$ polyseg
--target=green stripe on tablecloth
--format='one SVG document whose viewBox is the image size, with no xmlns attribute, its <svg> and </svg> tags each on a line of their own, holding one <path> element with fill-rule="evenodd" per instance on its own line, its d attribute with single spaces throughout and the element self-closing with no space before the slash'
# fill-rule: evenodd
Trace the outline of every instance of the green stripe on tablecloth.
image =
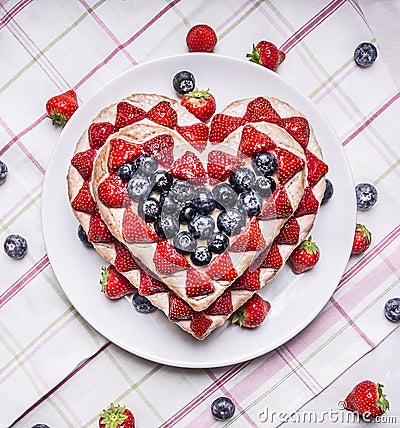
<svg viewBox="0 0 400 428">
<path fill-rule="evenodd" d="M 6 222 L 1 225 L 0 229 L 0 233 L 4 232 L 5 230 L 9 229 L 12 224 L 27 211 L 39 200 L 41 199 L 41 191 L 40 193 L 28 201 L 26 205 L 24 206 L 18 211 Z"/>
<path fill-rule="evenodd" d="M 176 14 L 182 21 L 185 26 L 189 29 L 195 24 L 191 24 L 188 19 L 180 9 L 178 4 L 172 7 L 172 9 Z M 167 0 L 164 1 L 168 4 L 169 4 L 169 1 Z"/>
</svg>

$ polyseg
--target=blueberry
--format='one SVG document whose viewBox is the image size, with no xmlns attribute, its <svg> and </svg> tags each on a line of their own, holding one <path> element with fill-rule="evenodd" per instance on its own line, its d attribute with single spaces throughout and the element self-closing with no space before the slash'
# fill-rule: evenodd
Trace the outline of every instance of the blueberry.
<svg viewBox="0 0 400 428">
<path fill-rule="evenodd" d="M 153 222 L 159 217 L 161 209 L 160 206 L 159 201 L 154 198 L 150 197 L 150 198 L 143 200 L 140 201 L 138 205 L 138 212 L 141 217 L 147 222 Z"/>
<path fill-rule="evenodd" d="M 179 223 L 176 216 L 171 214 L 164 215 L 164 214 L 155 220 L 154 227 L 157 234 L 160 238 L 165 239 L 169 239 L 174 237 L 179 231 Z"/>
<path fill-rule="evenodd" d="M 135 293 L 132 298 L 132 303 L 137 311 L 141 313 L 148 313 L 153 312 L 156 308 L 147 298 L 137 293 Z"/>
<path fill-rule="evenodd" d="M 372 44 L 368 42 L 363 42 L 357 46 L 354 52 L 354 59 L 357 65 L 361 67 L 367 67 L 373 64 L 377 57 L 377 51 L 376 47 Z"/>
<path fill-rule="evenodd" d="M 0 185 L 4 184 L 5 180 L 6 181 L 8 173 L 8 169 L 5 163 L 1 161 L 0 162 Z"/>
<path fill-rule="evenodd" d="M 230 185 L 225 183 L 221 183 L 216 186 L 212 191 L 212 195 L 216 203 L 217 208 L 224 210 L 228 208 L 232 208 L 236 204 L 237 200 L 237 194 Z"/>
<path fill-rule="evenodd" d="M 227 250 L 229 246 L 229 239 L 227 235 L 221 232 L 216 232 L 211 235 L 207 242 L 209 251 L 214 252 L 212 253 L 220 254 Z"/>
<path fill-rule="evenodd" d="M 276 184 L 275 180 L 271 177 L 265 177 L 263 176 L 258 178 L 253 186 L 253 190 L 259 195 L 263 197 L 269 197 L 275 192 L 276 188 Z"/>
<path fill-rule="evenodd" d="M 85 247 L 89 248 L 93 248 L 93 244 L 89 241 L 86 233 L 81 224 L 78 227 L 78 231 L 77 233 L 80 240 Z"/>
<path fill-rule="evenodd" d="M 191 202 L 186 202 L 182 209 L 181 210 L 179 216 L 179 222 L 183 224 L 188 224 L 194 217 L 198 213 L 194 206 L 193 206 Z"/>
<path fill-rule="evenodd" d="M 220 213 L 217 219 L 217 226 L 220 231 L 223 232 L 229 236 L 239 234 L 241 230 L 245 224 L 245 216 L 241 210 L 240 212 L 237 208 L 233 208 L 227 210 Z"/>
<path fill-rule="evenodd" d="M 169 191 L 173 181 L 171 174 L 167 172 L 162 170 L 157 170 L 159 171 L 154 172 L 152 176 L 151 175 L 152 190 L 155 192 L 160 193 Z"/>
<path fill-rule="evenodd" d="M 50 428 L 48 425 L 44 424 L 35 424 L 35 425 L 30 428 Z"/>
<path fill-rule="evenodd" d="M 137 172 L 142 175 L 149 177 L 156 171 L 158 167 L 158 163 L 155 158 L 154 158 L 148 154 L 143 154 L 138 157 L 138 158 L 136 162 Z"/>
<path fill-rule="evenodd" d="M 211 213 L 215 209 L 216 205 L 211 193 L 207 190 L 203 188 L 200 188 L 195 191 L 191 202 L 193 206 L 199 214 L 207 215 Z"/>
<path fill-rule="evenodd" d="M 360 183 L 355 187 L 356 195 L 357 205 L 360 210 L 367 210 L 374 206 L 377 201 L 378 197 L 378 193 L 375 187 L 368 183 Z"/>
<path fill-rule="evenodd" d="M 177 251 L 182 254 L 188 254 L 193 253 L 196 249 L 197 244 L 196 240 L 193 236 L 192 234 L 187 231 L 180 231 L 175 237 L 173 243 L 174 241 L 174 246 Z"/>
<path fill-rule="evenodd" d="M 151 188 L 151 184 L 149 178 L 139 174 L 135 174 L 129 181 L 127 185 L 127 191 L 130 198 L 137 201 L 145 198 L 149 195 Z"/>
<path fill-rule="evenodd" d="M 193 74 L 188 71 L 180 71 L 174 76 L 173 81 L 173 86 L 175 91 L 180 95 L 184 95 L 194 90 L 195 88 L 195 79 L 193 75 Z"/>
<path fill-rule="evenodd" d="M 190 222 L 188 226 L 189 232 L 193 235 L 195 239 L 206 239 L 211 236 L 213 232 L 215 227 L 215 223 L 212 217 L 199 214 L 196 214 L 194 218 Z"/>
<path fill-rule="evenodd" d="M 208 249 L 208 248 L 204 246 L 201 246 L 196 248 L 195 252 L 190 255 L 191 260 L 194 265 L 199 266 L 203 266 L 207 265 L 211 262 L 212 256 L 212 255 Z"/>
<path fill-rule="evenodd" d="M 256 192 L 252 191 L 247 191 L 249 192 L 244 192 L 239 195 L 238 202 L 238 209 L 242 209 L 246 212 L 248 216 L 255 216 L 259 214 L 261 210 L 262 205 L 262 201 L 260 197 Z"/>
<path fill-rule="evenodd" d="M 160 203 L 161 207 L 162 215 L 169 214 L 177 214 L 181 207 L 181 204 L 179 203 L 174 199 L 167 193 L 163 193 L 160 197 Z"/>
<path fill-rule="evenodd" d="M 229 179 L 230 183 L 233 188 L 238 194 L 251 189 L 255 182 L 255 176 L 254 172 L 247 168 L 242 167 L 244 168 L 240 168 L 232 173 Z"/>
<path fill-rule="evenodd" d="M 184 202 L 191 199 L 193 195 L 194 191 L 194 187 L 193 184 L 187 181 L 182 179 L 177 179 L 179 180 L 174 181 L 170 189 L 170 194 L 175 200 L 180 202 Z"/>
<path fill-rule="evenodd" d="M 4 250 L 8 256 L 14 259 L 21 259 L 26 255 L 28 247 L 27 241 L 21 236 L 16 234 L 12 234 L 7 237 L 4 242 Z"/>
<path fill-rule="evenodd" d="M 324 203 L 328 201 L 333 196 L 334 190 L 333 184 L 332 184 L 330 180 L 326 179 L 326 186 L 323 198 L 321 202 L 322 203 Z"/>
<path fill-rule="evenodd" d="M 120 178 L 124 181 L 129 181 L 134 175 L 137 169 L 136 164 L 132 163 L 125 163 L 118 168 L 118 174 Z"/>
<path fill-rule="evenodd" d="M 233 402 L 229 398 L 225 397 L 220 397 L 213 401 L 211 405 L 211 411 L 214 418 L 221 421 L 231 419 L 235 412 L 235 406 Z"/>
<path fill-rule="evenodd" d="M 278 165 L 276 157 L 272 154 L 268 152 L 263 153 L 259 153 L 254 156 L 252 160 L 252 165 L 255 172 L 266 177 L 270 176 L 276 172 Z"/>
<path fill-rule="evenodd" d="M 384 309 L 387 319 L 393 322 L 399 322 L 400 320 L 400 298 L 393 298 L 389 300 L 388 300 L 386 304 Z"/>
</svg>

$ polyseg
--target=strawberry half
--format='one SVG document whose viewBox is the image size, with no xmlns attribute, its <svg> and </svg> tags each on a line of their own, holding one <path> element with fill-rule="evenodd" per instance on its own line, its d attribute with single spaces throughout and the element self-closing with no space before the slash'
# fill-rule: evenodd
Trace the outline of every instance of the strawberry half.
<svg viewBox="0 0 400 428">
<path fill-rule="evenodd" d="M 275 240 L 277 244 L 283 244 L 292 245 L 297 244 L 299 238 L 300 228 L 299 224 L 296 219 L 292 216 L 285 224 L 280 231 L 279 235 L 277 236 Z"/>
<path fill-rule="evenodd" d="M 273 242 L 261 265 L 262 268 L 271 269 L 277 270 L 281 268 L 283 264 L 283 260 L 281 255 L 279 251 L 279 248 L 276 242 Z"/>
<path fill-rule="evenodd" d="M 247 122 L 258 122 L 263 121 L 267 122 L 276 123 L 280 121 L 280 117 L 274 109 L 269 101 L 265 98 L 261 97 L 257 97 L 248 104 L 246 111 L 243 117 Z"/>
<path fill-rule="evenodd" d="M 105 410 L 100 414 L 99 425 L 100 428 L 135 428 L 135 420 L 133 415 L 131 411 L 124 406 L 114 406 L 114 404 L 111 404 L 108 409 Z"/>
<path fill-rule="evenodd" d="M 176 111 L 172 108 L 170 103 L 167 101 L 161 101 L 152 108 L 147 114 L 147 118 L 152 121 L 158 124 L 165 126 L 169 128 L 175 128 L 177 124 L 177 115 Z"/>
<path fill-rule="evenodd" d="M 265 220 L 277 218 L 284 218 L 289 216 L 293 213 L 293 209 L 285 188 L 282 186 L 278 185 L 275 191 L 269 199 L 265 203 L 259 216 L 260 220 Z"/>
<path fill-rule="evenodd" d="M 176 177 L 191 181 L 197 184 L 202 184 L 206 181 L 207 175 L 205 170 L 200 160 L 193 152 L 187 151 L 181 157 L 174 161 L 170 171 L 171 174 Z"/>
<path fill-rule="evenodd" d="M 108 137 L 115 132 L 114 127 L 111 123 L 107 122 L 98 122 L 91 124 L 88 130 L 88 136 L 89 144 L 91 148 L 97 150 L 101 148 L 105 143 Z"/>
<path fill-rule="evenodd" d="M 98 213 L 91 216 L 89 224 L 89 229 L 87 234 L 89 242 L 96 243 L 114 243 L 115 239 L 103 221 Z"/>
<path fill-rule="evenodd" d="M 245 120 L 241 117 L 237 117 L 221 114 L 216 114 L 213 118 L 211 122 L 210 128 L 209 141 L 213 144 L 217 144 L 221 142 L 231 133 L 241 126 L 245 124 Z"/>
<path fill-rule="evenodd" d="M 302 241 L 298 247 L 291 254 L 289 259 L 292 269 L 295 274 L 299 274 L 304 272 L 314 267 L 318 261 L 320 256 L 320 252 L 318 247 L 314 241 L 313 243 L 311 236 L 306 240 Z"/>
<path fill-rule="evenodd" d="M 212 323 L 212 320 L 203 314 L 199 313 L 194 313 L 194 315 L 192 319 L 190 324 L 190 328 L 196 337 L 200 338 L 204 337 L 205 334 Z"/>
<path fill-rule="evenodd" d="M 319 208 L 319 203 L 315 197 L 313 192 L 311 188 L 310 187 L 306 187 L 303 194 L 302 198 L 295 212 L 294 216 L 298 218 L 299 217 L 306 215 L 316 214 Z"/>
<path fill-rule="evenodd" d="M 262 40 L 255 46 L 253 45 L 252 53 L 246 55 L 246 57 L 250 59 L 250 61 L 264 66 L 274 71 L 285 58 L 285 53 L 277 48 L 272 42 Z"/>
<path fill-rule="evenodd" d="M 313 187 L 319 182 L 321 178 L 327 174 L 328 170 L 328 166 L 321 160 L 312 153 L 306 149 L 305 154 L 306 154 L 307 172 L 307 176 L 308 186 Z"/>
<path fill-rule="evenodd" d="M 232 285 L 230 289 L 239 290 L 257 291 L 261 288 L 260 277 L 260 271 L 261 270 L 257 269 L 252 271 L 246 270 L 243 275 L 236 280 Z"/>
<path fill-rule="evenodd" d="M 215 291 L 215 288 L 206 274 L 201 271 L 192 268 L 192 269 L 188 270 L 186 280 L 186 285 L 185 289 L 187 297 L 195 297 L 209 294 Z"/>
<path fill-rule="evenodd" d="M 100 282 L 102 287 L 102 291 L 108 298 L 113 299 L 118 299 L 125 296 L 136 292 L 136 288 L 129 282 L 127 278 L 117 271 L 113 265 L 109 265 L 108 268 L 103 268 L 102 275 Z"/>
<path fill-rule="evenodd" d="M 234 156 L 222 151 L 213 150 L 208 153 L 207 172 L 209 177 L 218 181 L 225 181 L 232 173 L 234 171 L 239 168 L 241 163 L 238 157 Z"/>
<path fill-rule="evenodd" d="M 177 126 L 176 131 L 187 141 L 196 149 L 200 152 L 204 151 L 206 147 L 209 134 L 209 130 L 208 126 L 203 123 L 196 123 L 196 124 L 185 126 Z"/>
<path fill-rule="evenodd" d="M 228 253 L 224 253 L 216 256 L 208 268 L 206 272 L 209 277 L 213 280 L 233 282 L 237 278 L 238 274 L 236 270 L 233 265 L 232 260 Z"/>
<path fill-rule="evenodd" d="M 163 283 L 157 280 L 142 270 L 140 272 L 140 282 L 138 286 L 138 291 L 140 295 L 147 296 L 161 293 L 170 292 L 169 288 Z"/>
<path fill-rule="evenodd" d="M 100 201 L 107 206 L 111 208 L 120 208 L 128 206 L 130 202 L 126 186 L 122 179 L 116 173 L 112 173 L 103 181 L 99 185 L 97 190 Z"/>
<path fill-rule="evenodd" d="M 298 143 L 304 148 L 306 148 L 309 141 L 310 131 L 309 123 L 305 118 L 301 117 L 291 117 L 287 118 L 283 118 L 278 124 L 285 129 L 289 134 L 293 136 Z"/>
<path fill-rule="evenodd" d="M 229 250 L 231 252 L 259 251 L 265 248 L 266 244 L 265 240 L 261 232 L 259 224 L 257 218 L 253 217 L 250 221 L 245 229 L 241 233 L 238 238 L 234 241 Z"/>
<path fill-rule="evenodd" d="M 243 306 L 233 313 L 232 318 L 232 324 L 239 324 L 240 327 L 253 328 L 257 327 L 265 320 L 266 316 L 269 311 L 271 307 L 270 303 L 262 298 L 258 294 L 254 294 Z"/>
<path fill-rule="evenodd" d="M 115 132 L 122 128 L 139 121 L 146 117 L 146 113 L 144 110 L 124 101 L 123 102 L 118 103 L 116 116 L 114 128 L 115 128 Z"/>
<path fill-rule="evenodd" d="M 110 141 L 110 148 L 108 160 L 108 165 L 109 171 L 116 171 L 119 167 L 125 163 L 129 162 L 133 162 L 142 152 L 142 146 L 119 138 L 115 138 Z"/>
<path fill-rule="evenodd" d="M 305 164 L 303 159 L 302 159 L 286 149 L 278 148 L 275 151 L 278 164 L 277 174 L 279 182 L 283 185 L 288 181 L 298 172 L 303 169 Z"/>
<path fill-rule="evenodd" d="M 119 242 L 115 242 L 114 249 L 115 247 L 116 254 L 115 258 L 114 263 L 115 268 L 120 272 L 128 272 L 132 270 L 138 270 L 141 268 L 137 264 L 132 255 L 126 246 Z"/>
<path fill-rule="evenodd" d="M 71 204 L 72 208 L 76 211 L 83 212 L 90 214 L 93 214 L 97 212 L 97 206 L 92 196 L 89 184 L 86 180 L 82 185 L 82 186 L 78 193 L 74 199 Z"/>
<path fill-rule="evenodd" d="M 151 243 L 159 241 L 159 238 L 152 227 L 147 223 L 138 215 L 130 208 L 127 208 L 124 213 L 123 217 L 122 226 L 122 234 L 125 241 L 131 244 L 135 243 L 140 244 Z"/>
<path fill-rule="evenodd" d="M 190 265 L 186 258 L 180 254 L 175 250 L 174 246 L 170 244 L 165 240 L 158 242 L 153 258 L 153 262 L 155 266 L 156 271 L 161 275 L 171 275 L 177 272 L 185 270 L 190 268 Z"/>
<path fill-rule="evenodd" d="M 267 152 L 274 150 L 276 146 L 269 136 L 257 130 L 254 126 L 246 125 L 243 129 L 239 145 L 238 150 L 239 155 L 243 155 L 251 158 L 258 153 Z"/>
<path fill-rule="evenodd" d="M 52 121 L 52 124 L 55 125 L 64 126 L 66 123 L 77 109 L 78 107 L 77 96 L 74 90 L 69 90 L 64 93 L 53 97 L 48 100 L 46 104 L 46 109 L 48 116 Z"/>
<path fill-rule="evenodd" d="M 214 114 L 216 109 L 216 103 L 214 98 L 212 94 L 207 90 L 200 90 L 196 87 L 193 91 L 185 94 L 181 100 L 181 105 L 185 108 L 198 119 L 203 122 L 207 122 Z"/>
<path fill-rule="evenodd" d="M 174 141 L 172 137 L 167 134 L 161 134 L 163 135 L 158 135 L 148 140 L 143 143 L 143 151 L 153 156 L 158 162 L 160 164 L 167 168 L 171 166 L 174 160 L 174 156 L 173 152 L 174 146 Z"/>
<path fill-rule="evenodd" d="M 233 309 L 232 303 L 231 292 L 227 289 L 218 299 L 207 308 L 204 312 L 209 315 L 227 315 L 232 313 Z"/>
<path fill-rule="evenodd" d="M 188 320 L 192 318 L 194 313 L 193 309 L 185 302 L 180 298 L 173 293 L 169 293 L 168 298 L 169 296 L 169 316 L 168 314 L 169 319 L 173 321 Z"/>
<path fill-rule="evenodd" d="M 81 152 L 75 154 L 72 159 L 71 163 L 77 170 L 81 176 L 85 181 L 89 181 L 91 178 L 93 167 L 94 160 L 96 156 L 96 150 L 92 149 L 88 149 L 88 150 Z"/>
<path fill-rule="evenodd" d="M 371 243 L 371 235 L 370 231 L 363 225 L 358 223 L 357 222 L 354 236 L 352 249 L 351 254 L 359 254 L 365 252 L 369 247 Z"/>
</svg>

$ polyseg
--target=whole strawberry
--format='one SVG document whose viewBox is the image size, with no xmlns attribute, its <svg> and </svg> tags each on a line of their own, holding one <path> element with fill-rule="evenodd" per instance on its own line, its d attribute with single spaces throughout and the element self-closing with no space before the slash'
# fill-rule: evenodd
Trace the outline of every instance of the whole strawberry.
<svg viewBox="0 0 400 428">
<path fill-rule="evenodd" d="M 296 249 L 292 253 L 289 260 L 291 264 L 292 269 L 295 274 L 299 274 L 304 272 L 314 267 L 318 261 L 320 256 L 320 252 L 318 247 L 315 242 L 312 241 L 311 235 L 307 240 L 302 241 Z"/>
<path fill-rule="evenodd" d="M 253 44 L 253 49 L 252 53 L 247 54 L 246 57 L 250 59 L 251 62 L 254 62 L 275 71 L 279 65 L 285 58 L 285 53 L 277 48 L 274 44 L 268 41 L 261 40 L 255 47 Z"/>
<path fill-rule="evenodd" d="M 114 266 L 110 265 L 109 264 L 108 268 L 103 268 L 101 280 L 102 290 L 107 297 L 111 299 L 118 299 L 126 295 L 136 292 L 136 288 L 128 281 L 128 279 L 118 272 Z"/>
<path fill-rule="evenodd" d="M 184 95 L 181 101 L 181 105 L 183 106 L 191 113 L 197 118 L 203 122 L 207 121 L 214 115 L 216 108 L 216 103 L 214 98 L 207 88 L 207 90 L 200 90 L 197 88 L 193 89 L 195 90 Z"/>
<path fill-rule="evenodd" d="M 369 420 L 385 413 L 389 408 L 389 403 L 382 391 L 383 385 L 375 383 L 369 380 L 365 380 L 356 385 L 352 391 L 348 395 L 344 401 L 344 407 L 349 410 L 355 411 L 359 413 Z"/>
<path fill-rule="evenodd" d="M 186 39 L 186 43 L 188 48 L 190 52 L 209 52 L 213 50 L 217 42 L 217 37 L 215 31 L 209 26 L 204 24 L 200 24 L 191 28 L 187 34 Z"/>
<path fill-rule="evenodd" d="M 259 326 L 264 320 L 271 307 L 270 303 L 262 298 L 258 294 L 254 294 L 245 304 L 233 313 L 232 318 L 232 324 L 238 323 L 240 327 L 254 328 Z"/>
<path fill-rule="evenodd" d="M 364 225 L 357 223 L 353 242 L 352 250 L 351 254 L 359 254 L 365 252 L 369 247 L 371 243 L 371 234 L 367 228 Z"/>
<path fill-rule="evenodd" d="M 62 94 L 53 97 L 48 100 L 46 104 L 46 109 L 48 116 L 52 121 L 52 124 L 55 125 L 64 126 L 66 123 L 77 109 L 78 107 L 77 96 L 74 90 L 69 90 Z"/>
<path fill-rule="evenodd" d="M 100 415 L 99 420 L 99 428 L 135 428 L 135 420 L 133 415 L 131 411 L 124 406 L 119 405 L 115 406 L 111 403 L 108 409 L 104 410 Z"/>
</svg>

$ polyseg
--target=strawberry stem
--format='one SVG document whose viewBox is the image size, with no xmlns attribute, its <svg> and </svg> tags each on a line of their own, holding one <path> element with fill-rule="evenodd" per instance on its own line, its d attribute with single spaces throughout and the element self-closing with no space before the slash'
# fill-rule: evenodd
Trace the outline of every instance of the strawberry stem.
<svg viewBox="0 0 400 428">
<path fill-rule="evenodd" d="M 382 389 L 384 385 L 378 383 L 377 385 L 378 391 L 378 398 L 376 403 L 383 413 L 385 413 L 389 408 L 389 402 L 386 398 L 386 395 L 384 394 Z"/>
<path fill-rule="evenodd" d="M 245 321 L 246 314 L 244 309 L 245 308 L 241 307 L 235 311 L 232 315 L 232 319 L 231 320 L 232 324 L 239 324 L 240 327 L 242 327 Z"/>
<path fill-rule="evenodd" d="M 48 117 L 52 120 L 52 124 L 55 125 L 61 126 L 62 127 L 66 125 L 67 119 L 63 114 L 57 113 L 57 112 L 54 108 L 51 113 Z"/>
<path fill-rule="evenodd" d="M 300 246 L 298 247 L 301 249 L 305 249 L 308 254 L 312 253 L 313 254 L 317 254 L 319 251 L 319 249 L 315 242 L 312 241 L 312 236 L 309 236 L 309 238 L 301 242 Z"/>
<path fill-rule="evenodd" d="M 190 98 L 201 99 L 199 100 L 207 99 L 209 96 L 209 88 L 205 90 L 199 90 L 196 86 L 195 89 L 192 91 L 186 94 L 185 96 Z"/>
<path fill-rule="evenodd" d="M 102 273 L 100 281 L 101 287 L 101 291 L 104 293 L 108 282 L 109 272 L 108 268 L 102 267 Z"/>
<path fill-rule="evenodd" d="M 262 64 L 260 57 L 260 49 L 256 49 L 255 45 L 253 43 L 253 48 L 252 53 L 248 53 L 246 54 L 246 58 L 249 58 L 250 61 L 259 64 L 263 65 Z"/>
<path fill-rule="evenodd" d="M 100 415 L 100 423 L 106 426 L 104 428 L 115 428 L 122 425 L 128 416 L 124 414 L 125 410 L 126 410 L 126 406 L 119 406 L 121 405 L 115 406 L 112 402 L 108 409 L 103 411 Z"/>
<path fill-rule="evenodd" d="M 358 223 L 356 225 L 356 232 L 362 232 L 364 236 L 366 236 L 369 242 L 371 241 L 371 234 L 369 230 L 367 229 L 365 225 Z"/>
</svg>

